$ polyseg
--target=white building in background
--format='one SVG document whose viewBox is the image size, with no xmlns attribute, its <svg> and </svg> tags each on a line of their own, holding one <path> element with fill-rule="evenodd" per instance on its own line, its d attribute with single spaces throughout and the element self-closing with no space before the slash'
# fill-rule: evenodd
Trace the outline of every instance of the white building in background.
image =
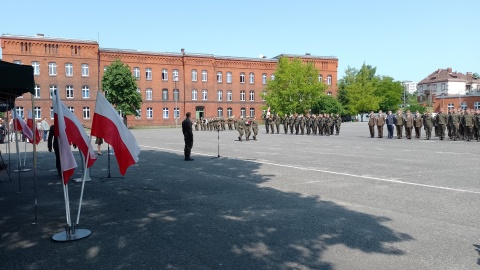
<svg viewBox="0 0 480 270">
<path fill-rule="evenodd" d="M 417 91 L 417 86 L 418 82 L 410 81 L 403 81 L 402 84 L 403 84 L 404 90 L 408 91 L 408 93 L 412 94 Z"/>
</svg>

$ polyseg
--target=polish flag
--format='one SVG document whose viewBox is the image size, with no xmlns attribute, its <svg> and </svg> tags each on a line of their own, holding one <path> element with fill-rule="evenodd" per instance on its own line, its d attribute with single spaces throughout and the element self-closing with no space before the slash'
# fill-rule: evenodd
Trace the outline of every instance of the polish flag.
<svg viewBox="0 0 480 270">
<path fill-rule="evenodd" d="M 268 107 L 267 114 L 266 114 L 268 118 L 271 114 L 270 107 Z"/>
<path fill-rule="evenodd" d="M 63 112 L 66 129 L 66 132 L 69 144 L 75 144 L 82 153 L 86 162 L 88 156 L 88 161 L 87 168 L 89 168 L 93 165 L 97 158 L 94 150 L 90 142 L 90 140 L 78 118 L 68 109 L 64 103 L 60 101 L 59 105 L 61 105 L 59 109 Z"/>
<path fill-rule="evenodd" d="M 61 162 L 61 169 L 63 176 L 63 180 L 65 186 L 73 174 L 75 169 L 77 165 L 74 157 L 67 137 L 65 120 L 62 108 L 62 103 L 60 100 L 59 96 L 55 91 L 53 101 L 54 118 L 55 120 L 54 126 L 55 134 L 57 137 L 59 148 L 59 153 Z"/>
<path fill-rule="evenodd" d="M 30 129 L 22 118 L 18 116 L 16 111 L 14 108 L 12 111 L 13 119 L 14 123 L 13 121 L 14 130 L 17 131 L 21 131 L 29 141 L 33 144 L 33 133 L 31 129 Z M 37 140 L 36 143 L 37 145 L 39 142 L 39 140 Z"/>
<path fill-rule="evenodd" d="M 122 119 L 111 104 L 106 99 L 98 90 L 91 131 L 91 135 L 101 138 L 113 147 L 121 175 L 125 175 L 127 168 L 132 165 L 138 162 L 138 156 L 140 152 L 140 149 L 133 135 L 124 124 Z"/>
<path fill-rule="evenodd" d="M 33 134 L 33 125 L 34 123 L 31 110 L 29 109 L 28 108 L 27 125 L 32 131 Z M 41 135 L 40 137 L 40 132 L 36 126 L 35 125 L 36 135 L 36 143 L 38 144 L 40 141 Z"/>
</svg>

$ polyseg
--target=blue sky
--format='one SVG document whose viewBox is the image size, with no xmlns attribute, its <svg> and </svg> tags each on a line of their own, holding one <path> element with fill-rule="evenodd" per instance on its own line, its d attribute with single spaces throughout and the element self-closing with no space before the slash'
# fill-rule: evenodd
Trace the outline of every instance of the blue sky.
<svg viewBox="0 0 480 270">
<path fill-rule="evenodd" d="M 455 71 L 464 73 L 468 71 L 480 73 L 480 0 L 453 1 L 441 0 L 434 1 L 420 0 L 389 1 L 381 0 L 285 1 L 253 0 L 231 1 L 226 0 L 186 1 L 106 1 L 96 0 L 71 1 L 35 0 L 13 1 L 2 0 L 0 34 L 31 35 L 42 33 L 49 37 L 97 40 L 99 35 L 100 47 L 128 49 L 161 52 L 180 52 L 181 47 L 191 53 L 202 53 L 226 56 L 253 57 L 264 55 L 269 58 L 283 53 L 294 54 L 309 54 L 323 56 L 335 56 L 339 58 L 338 76 L 343 77 L 348 66 L 358 68 L 364 63 L 377 67 L 377 74 L 390 76 L 397 80 L 421 80 L 437 69 L 451 67 Z"/>
</svg>

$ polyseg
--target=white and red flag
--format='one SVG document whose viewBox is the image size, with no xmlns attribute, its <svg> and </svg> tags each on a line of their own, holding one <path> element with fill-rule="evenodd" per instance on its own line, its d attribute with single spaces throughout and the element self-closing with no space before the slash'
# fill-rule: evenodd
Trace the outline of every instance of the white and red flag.
<svg viewBox="0 0 480 270">
<path fill-rule="evenodd" d="M 113 147 L 117 162 L 118 163 L 121 175 L 125 175 L 127 168 L 132 165 L 138 162 L 138 156 L 140 152 L 140 149 L 133 135 L 124 124 L 122 120 L 114 108 L 99 91 L 97 94 L 95 109 L 91 131 L 91 135 L 101 138 Z"/>
<path fill-rule="evenodd" d="M 90 140 L 78 118 L 68 109 L 64 103 L 60 101 L 59 104 L 64 116 L 65 125 L 66 129 L 65 129 L 67 136 L 69 144 L 74 144 L 82 152 L 85 161 L 88 160 L 87 168 L 89 168 L 93 165 L 97 158 L 94 150 L 90 142 Z"/>
<path fill-rule="evenodd" d="M 13 118 L 12 116 L 14 123 L 13 122 L 14 129 L 15 131 L 19 131 L 22 132 L 25 137 L 33 144 L 33 133 L 31 129 L 30 129 L 22 118 L 23 117 L 18 116 L 16 111 L 14 108 L 12 111 Z M 36 144 L 38 144 L 40 140 L 37 138 Z"/>
<path fill-rule="evenodd" d="M 28 108 L 27 125 L 32 131 L 33 134 L 33 128 L 34 123 L 31 110 L 29 109 Z M 40 131 L 35 126 L 36 134 L 36 143 L 38 144 L 40 141 L 41 136 L 40 135 Z"/>
<path fill-rule="evenodd" d="M 62 103 L 60 100 L 59 96 L 55 91 L 53 100 L 54 120 L 54 130 L 57 137 L 59 149 L 59 153 L 61 162 L 61 169 L 63 176 L 64 185 L 66 185 L 73 174 L 75 169 L 77 165 L 70 146 L 66 131 L 66 127 L 64 115 L 62 108 Z"/>
</svg>

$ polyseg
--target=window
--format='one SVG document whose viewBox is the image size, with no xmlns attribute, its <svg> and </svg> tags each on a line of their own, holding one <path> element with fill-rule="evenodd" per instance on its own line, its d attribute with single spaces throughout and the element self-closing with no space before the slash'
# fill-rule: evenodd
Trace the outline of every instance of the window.
<svg viewBox="0 0 480 270">
<path fill-rule="evenodd" d="M 18 60 L 14 60 L 13 63 L 16 64 L 21 65 L 22 63 L 22 61 Z"/>
<path fill-rule="evenodd" d="M 322 74 L 319 74 L 318 76 L 318 80 L 319 82 L 323 83 L 323 78 Z"/>
<path fill-rule="evenodd" d="M 217 111 L 217 116 L 219 117 L 223 117 L 223 108 L 218 108 Z"/>
<path fill-rule="evenodd" d="M 89 68 L 88 64 L 82 64 L 81 67 L 82 77 L 88 77 L 89 75 Z"/>
<path fill-rule="evenodd" d="M 217 83 L 221 83 L 222 81 L 223 76 L 222 72 L 217 72 Z"/>
<path fill-rule="evenodd" d="M 153 90 L 151 88 L 147 88 L 146 91 L 146 100 L 152 100 L 153 94 Z"/>
<path fill-rule="evenodd" d="M 205 88 L 203 91 L 202 89 L 202 100 L 208 100 L 208 92 Z"/>
<path fill-rule="evenodd" d="M 202 82 L 206 82 L 208 78 L 208 74 L 206 70 L 202 70 Z"/>
<path fill-rule="evenodd" d="M 104 66 L 103 71 L 106 72 L 108 68 L 108 66 Z"/>
<path fill-rule="evenodd" d="M 169 109 L 167 108 L 163 108 L 163 117 L 164 119 L 168 119 L 169 117 Z"/>
<path fill-rule="evenodd" d="M 463 101 L 462 103 L 461 101 L 461 108 L 462 110 L 466 110 L 467 108 L 467 102 Z"/>
<path fill-rule="evenodd" d="M 332 85 L 332 77 L 333 76 L 329 75 L 327 77 L 327 85 Z"/>
<path fill-rule="evenodd" d="M 271 74 L 271 79 L 272 81 L 275 80 L 275 75 L 273 74 Z"/>
<path fill-rule="evenodd" d="M 241 117 L 246 117 L 246 109 L 245 108 L 241 108 Z"/>
<path fill-rule="evenodd" d="M 24 118 L 24 111 L 23 107 L 16 107 L 16 112 L 18 117 L 23 118 Z"/>
<path fill-rule="evenodd" d="M 232 108 L 228 107 L 230 108 L 227 108 L 227 115 L 228 117 L 232 117 L 233 116 L 233 112 Z"/>
<path fill-rule="evenodd" d="M 34 107 L 34 115 L 35 119 L 41 119 L 41 108 L 39 107 Z"/>
<path fill-rule="evenodd" d="M 57 93 L 57 86 L 55 85 L 50 85 L 50 98 L 53 98 L 53 95 L 56 91 Z"/>
<path fill-rule="evenodd" d="M 243 90 L 241 91 L 240 92 L 240 101 L 245 101 L 246 95 L 246 94 L 244 90 Z"/>
<path fill-rule="evenodd" d="M 152 69 L 150 68 L 146 68 L 146 80 L 152 80 Z"/>
<path fill-rule="evenodd" d="M 197 95 L 198 93 L 196 89 L 193 89 L 192 92 L 192 100 L 197 100 Z"/>
<path fill-rule="evenodd" d="M 70 112 L 74 113 L 74 107 L 69 106 L 68 109 L 69 111 L 70 109 Z"/>
<path fill-rule="evenodd" d="M 174 101 L 178 101 L 179 99 L 179 89 L 174 89 L 173 91 L 173 95 Z"/>
<path fill-rule="evenodd" d="M 146 118 L 148 119 L 152 119 L 153 117 L 153 108 L 151 107 L 147 107 L 146 110 Z"/>
<path fill-rule="evenodd" d="M 35 61 L 32 62 L 32 66 L 34 69 L 34 75 L 40 75 L 40 66 L 39 62 Z"/>
<path fill-rule="evenodd" d="M 136 79 L 140 79 L 140 68 L 136 67 L 134 67 L 133 70 L 133 75 Z"/>
<path fill-rule="evenodd" d="M 174 108 L 174 118 L 176 119 L 180 118 L 180 112 L 179 108 Z"/>
<path fill-rule="evenodd" d="M 435 91 L 437 91 L 437 86 L 435 83 L 433 86 L 433 91 L 437 92 Z"/>
<path fill-rule="evenodd" d="M 89 94 L 89 86 L 84 85 L 83 87 L 82 85 L 82 98 L 84 98 L 85 99 L 90 97 Z"/>
<path fill-rule="evenodd" d="M 250 90 L 252 91 L 249 91 L 249 101 L 254 101 L 255 99 L 255 94 L 254 90 Z"/>
<path fill-rule="evenodd" d="M 475 102 L 474 104 L 474 108 L 475 110 L 480 109 L 480 102 Z"/>
<path fill-rule="evenodd" d="M 218 90 L 217 93 L 217 101 L 222 101 L 223 97 L 223 91 L 222 90 Z"/>
<path fill-rule="evenodd" d="M 447 84 L 443 83 L 441 85 L 441 90 L 444 91 L 446 90 L 446 85 Z"/>
<path fill-rule="evenodd" d="M 226 82 L 228 83 L 232 83 L 232 73 L 231 72 L 227 72 L 226 75 Z"/>
<path fill-rule="evenodd" d="M 34 89 L 35 93 L 34 94 L 34 98 L 40 98 L 40 85 L 36 84 Z"/>
<path fill-rule="evenodd" d="M 162 89 L 162 99 L 163 101 L 167 101 L 168 99 L 168 89 Z"/>
<path fill-rule="evenodd" d="M 73 90 L 73 86 L 69 85 L 67 85 L 66 88 L 66 98 L 73 98 L 74 96 Z"/>
<path fill-rule="evenodd" d="M 162 69 L 162 80 L 164 81 L 168 81 L 168 70 L 166 69 Z"/>
<path fill-rule="evenodd" d="M 267 93 L 268 92 L 264 91 L 262 93 L 262 101 L 266 101 L 265 96 L 266 98 Z"/>
<path fill-rule="evenodd" d="M 252 72 L 253 73 L 249 73 L 249 82 L 250 84 L 254 84 L 254 73 Z"/>
<path fill-rule="evenodd" d="M 90 108 L 88 107 L 83 107 L 83 119 L 90 119 Z"/>
<path fill-rule="evenodd" d="M 73 76 L 73 65 L 71 63 L 67 63 L 66 65 L 65 63 L 65 75 L 69 77 Z"/>
<path fill-rule="evenodd" d="M 447 106 L 448 110 L 454 109 L 454 104 L 453 103 L 449 103 Z"/>
<path fill-rule="evenodd" d="M 49 64 L 48 62 L 49 72 L 49 76 L 56 76 L 57 74 L 57 66 L 55 62 L 50 62 Z"/>
<path fill-rule="evenodd" d="M 195 69 L 191 71 L 192 81 L 197 81 L 197 69 L 196 71 Z"/>
<path fill-rule="evenodd" d="M 175 69 L 172 71 L 173 81 L 178 81 L 179 73 L 178 69 Z"/>
<path fill-rule="evenodd" d="M 240 74 L 240 83 L 245 83 L 245 73 L 243 72 L 241 73 Z"/>
<path fill-rule="evenodd" d="M 232 101 L 232 90 L 227 90 L 227 101 Z"/>
<path fill-rule="evenodd" d="M 255 117 L 255 108 L 250 108 L 250 112 L 249 110 L 250 114 L 250 117 L 253 117 L 251 118 Z"/>
<path fill-rule="evenodd" d="M 54 114 L 53 107 L 50 107 L 50 119 L 54 119 Z"/>
<path fill-rule="evenodd" d="M 327 95 L 331 96 L 333 94 L 331 93 L 333 92 L 329 91 L 328 90 Z"/>
</svg>

